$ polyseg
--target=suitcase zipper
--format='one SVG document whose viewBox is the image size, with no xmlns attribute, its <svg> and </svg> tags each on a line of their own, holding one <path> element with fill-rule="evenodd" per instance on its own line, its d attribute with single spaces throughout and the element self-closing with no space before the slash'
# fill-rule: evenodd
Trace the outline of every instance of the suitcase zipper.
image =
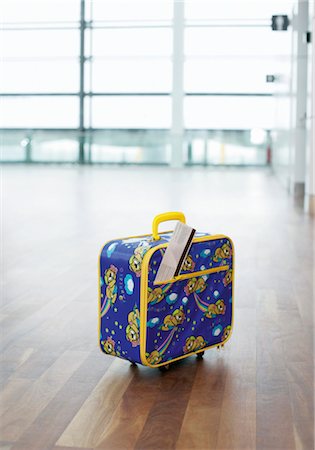
<svg viewBox="0 0 315 450">
<path fill-rule="evenodd" d="M 162 285 L 167 284 L 174 283 L 178 281 L 188 279 L 190 278 L 204 276 L 213 273 L 217 273 L 223 271 L 225 271 L 229 269 L 229 265 L 223 265 L 225 266 L 220 266 L 213 268 L 190 273 L 186 273 L 181 275 L 176 276 L 172 279 L 156 283 L 153 284 L 156 285 Z"/>
</svg>

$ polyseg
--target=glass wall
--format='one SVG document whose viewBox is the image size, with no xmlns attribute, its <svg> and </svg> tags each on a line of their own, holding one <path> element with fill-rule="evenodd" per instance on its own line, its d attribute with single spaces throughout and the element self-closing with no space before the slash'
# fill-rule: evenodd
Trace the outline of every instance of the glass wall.
<svg viewBox="0 0 315 450">
<path fill-rule="evenodd" d="M 3 25 L 0 35 L 1 48 L 0 95 L 0 130 L 2 146 L 1 157 L 3 161 L 52 162 L 89 162 L 151 164 L 169 164 L 171 156 L 172 99 L 172 86 L 177 82 L 173 77 L 173 2 L 169 0 L 62 0 L 4 0 L 2 9 Z M 273 32 L 270 25 L 272 13 L 290 14 L 293 3 L 285 0 L 271 2 L 222 0 L 206 1 L 185 1 L 184 37 L 184 99 L 182 112 L 184 119 L 184 163 L 189 164 L 266 164 L 270 132 L 274 122 L 273 83 L 266 83 L 266 75 L 280 72 L 290 55 L 290 38 L 287 32 Z"/>
</svg>

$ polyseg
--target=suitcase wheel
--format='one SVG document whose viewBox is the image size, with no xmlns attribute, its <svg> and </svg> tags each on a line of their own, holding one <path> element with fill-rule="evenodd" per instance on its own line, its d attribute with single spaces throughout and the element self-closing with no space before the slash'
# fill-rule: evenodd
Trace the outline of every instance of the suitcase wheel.
<svg viewBox="0 0 315 450">
<path fill-rule="evenodd" d="M 160 365 L 159 370 L 162 372 L 167 372 L 169 370 L 170 366 L 169 364 L 161 366 Z"/>
<path fill-rule="evenodd" d="M 201 353 L 200 351 L 197 355 L 197 359 L 202 359 L 205 352 L 203 350 Z"/>
<path fill-rule="evenodd" d="M 137 367 L 137 364 L 135 362 L 131 362 L 131 366 L 133 367 Z"/>
</svg>

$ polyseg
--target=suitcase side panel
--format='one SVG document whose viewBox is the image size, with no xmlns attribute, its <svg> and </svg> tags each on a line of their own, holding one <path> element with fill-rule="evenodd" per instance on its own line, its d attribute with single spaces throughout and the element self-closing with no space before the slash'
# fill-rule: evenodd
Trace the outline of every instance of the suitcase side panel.
<svg viewBox="0 0 315 450">
<path fill-rule="evenodd" d="M 150 244 L 147 238 L 137 239 L 127 238 L 109 242 L 102 248 L 99 263 L 99 342 L 101 349 L 104 353 L 126 359 L 132 362 L 141 362 L 139 349 L 140 339 L 140 285 L 141 265 L 143 257 L 150 247 Z"/>
<path fill-rule="evenodd" d="M 225 236 L 207 236 L 200 238 L 194 239 L 188 258 L 178 280 L 158 286 L 153 285 L 156 269 L 160 264 L 165 248 L 153 249 L 148 253 L 146 260 L 147 268 L 146 272 L 147 280 L 143 279 L 141 293 L 143 297 L 147 296 L 147 311 L 144 307 L 145 299 L 141 298 L 141 307 L 145 314 L 141 314 L 141 355 L 142 363 L 154 367 L 159 366 L 221 344 L 225 343 L 231 335 L 233 324 L 234 249 L 232 241 Z"/>
</svg>

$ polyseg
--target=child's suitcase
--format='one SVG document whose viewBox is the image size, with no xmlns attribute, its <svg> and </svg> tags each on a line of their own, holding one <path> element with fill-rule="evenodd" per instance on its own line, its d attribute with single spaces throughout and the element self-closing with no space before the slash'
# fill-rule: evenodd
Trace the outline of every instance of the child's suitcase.
<svg viewBox="0 0 315 450">
<path fill-rule="evenodd" d="M 151 367 L 160 367 L 193 354 L 203 355 L 204 351 L 215 346 L 221 346 L 230 338 L 233 324 L 233 307 L 234 251 L 231 239 L 223 235 L 211 235 L 207 233 L 196 233 L 180 274 L 171 280 L 167 280 L 158 286 L 153 284 L 165 250 L 172 235 L 171 231 L 158 234 L 158 225 L 167 220 L 179 220 L 186 223 L 183 213 L 173 212 L 159 215 L 153 220 L 153 234 L 114 240 L 106 243 L 101 252 L 99 264 L 99 318 L 100 346 L 104 353 Z"/>
</svg>

